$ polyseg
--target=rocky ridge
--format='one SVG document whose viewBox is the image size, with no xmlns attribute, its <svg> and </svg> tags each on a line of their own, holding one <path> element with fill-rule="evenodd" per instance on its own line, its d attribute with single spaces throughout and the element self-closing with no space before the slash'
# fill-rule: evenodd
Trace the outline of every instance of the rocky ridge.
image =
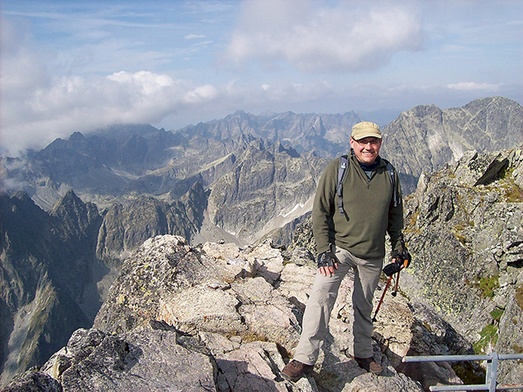
<svg viewBox="0 0 523 392">
<path fill-rule="evenodd" d="M 250 182 L 254 189 L 259 182 L 279 181 L 282 173 L 272 179 L 272 173 L 281 163 L 276 164 L 272 170 L 256 170 L 256 165 L 238 166 L 249 157 L 257 154 L 270 169 L 272 160 L 284 153 L 294 166 L 301 157 L 298 185 L 301 181 L 315 181 L 318 173 L 302 170 L 308 165 L 320 172 L 329 159 L 347 152 L 350 127 L 363 118 L 351 112 L 343 114 L 307 114 L 283 113 L 255 115 L 239 111 L 222 119 L 199 124 L 174 131 L 158 130 L 148 125 L 115 127 L 85 136 L 77 132 L 67 140 L 58 139 L 41 151 L 29 153 L 25 159 L 3 158 L 4 182 L 11 188 L 25 191 L 46 211 L 70 188 L 84 200 L 94 202 L 101 208 L 133 198 L 137 194 L 146 194 L 172 201 L 184 194 L 198 181 L 217 200 L 223 198 L 221 191 L 236 195 L 243 203 L 257 203 L 255 195 L 241 196 L 240 188 Z M 384 156 L 393 162 L 402 176 L 405 194 L 413 192 L 421 173 L 429 173 L 458 158 L 467 150 L 492 151 L 511 148 L 522 141 L 523 109 L 519 103 L 503 97 L 491 97 L 474 101 L 461 108 L 440 109 L 433 105 L 421 105 L 404 112 L 394 121 L 383 127 L 385 141 L 382 152 Z M 245 232 L 248 239 L 260 229 L 236 221 L 237 216 L 222 210 L 223 205 L 215 205 L 215 210 L 210 210 L 210 224 L 236 233 Z M 302 204 L 307 200 L 298 199 L 290 201 L 285 198 L 276 212 L 270 213 L 270 206 L 266 206 L 266 222 L 278 215 L 281 209 Z M 224 174 L 236 173 L 241 170 L 242 183 L 231 181 L 238 178 L 224 178 Z"/>
<path fill-rule="evenodd" d="M 180 390 L 172 385 L 180 385 L 185 390 L 246 391 L 424 391 L 431 385 L 462 385 L 461 377 L 481 376 L 481 368 L 464 370 L 447 363 L 405 364 L 401 360 L 404 356 L 466 354 L 477 352 L 522 353 L 520 339 L 523 322 L 522 206 L 523 154 L 521 148 L 494 154 L 466 153 L 459 162 L 421 180 L 417 191 L 406 200 L 406 239 L 414 261 L 402 274 L 400 296 L 386 296 L 375 324 L 374 355 L 387 369 L 380 377 L 365 373 L 350 357 L 352 276 L 344 280 L 330 322 L 330 333 L 312 375 L 292 385 L 281 378 L 279 371 L 290 357 L 298 341 L 302 315 L 315 272 L 310 227 L 307 222 L 298 226 L 295 241 L 288 250 L 273 246 L 270 240 L 243 249 L 234 244 L 209 242 L 193 247 L 182 237 L 166 235 L 149 239 L 127 259 L 91 329 L 80 329 L 74 333 L 66 347 L 55 354 L 40 370 L 27 373 L 13 382 L 7 391 L 26 385 L 53 384 L 57 390 L 113 389 Z M 521 362 L 501 362 L 497 380 L 504 383 L 523 383 Z M 376 291 L 375 304 L 382 292 Z"/>
<path fill-rule="evenodd" d="M 109 296 L 99 313 L 92 329 L 80 329 L 73 334 L 66 347 L 59 351 L 38 371 L 29 372 L 13 381 L 4 391 L 43 384 L 54 385 L 52 390 L 84 391 L 89 389 L 123 391 L 131 390 L 238 391 L 423 391 L 422 385 L 394 369 L 411 347 L 425 347 L 429 341 L 431 348 L 443 352 L 447 349 L 429 329 L 429 321 L 416 321 L 405 299 L 399 297 L 387 306 L 377 325 L 376 337 L 388 345 L 374 341 L 375 355 L 387 369 L 378 377 L 364 372 L 349 355 L 351 310 L 348 299 L 352 291 L 352 279 L 345 279 L 332 317 L 325 351 L 315 367 L 314 373 L 293 384 L 282 379 L 279 373 L 298 342 L 303 309 L 316 271 L 309 257 L 303 258 L 296 251 L 290 262 L 285 262 L 281 249 L 275 249 L 267 242 L 258 246 L 242 249 L 232 244 L 207 243 L 197 248 L 192 247 L 181 237 L 166 235 L 149 239 L 124 264 L 122 273 L 110 290 Z M 434 369 L 427 366 L 422 383 L 461 383 L 449 366 Z M 470 349 L 463 341 L 462 352 Z"/>
<path fill-rule="evenodd" d="M 417 260 L 405 275 L 405 291 L 410 299 L 422 299 L 424 303 L 430 304 L 461 334 L 474 344 L 476 352 L 523 353 L 522 337 L 523 329 L 523 149 L 520 147 L 498 153 L 479 154 L 473 151 L 465 153 L 458 163 L 429 176 L 422 176 L 416 192 L 406 200 L 407 238 L 411 249 Z M 523 365 L 519 362 L 501 362 L 499 374 L 507 382 L 522 383 Z"/>
<path fill-rule="evenodd" d="M 0 335 L 5 348 L 23 339 L 22 351 L 30 348 L 36 355 L 13 353 L 5 368 L 15 371 L 40 362 L 63 343 L 71 331 L 61 332 L 59 320 L 75 308 L 75 321 L 67 324 L 73 329 L 90 323 L 123 260 L 148 238 L 160 234 L 180 234 L 193 243 L 222 240 L 238 242 L 237 233 L 248 239 L 290 222 L 277 238 L 277 243 L 289 243 L 294 232 L 312 247 L 309 232 L 301 226 L 293 228 L 303 218 L 293 220 L 308 209 L 306 191 L 311 189 L 326 160 L 314 155 L 322 151 L 327 155 L 345 151 L 345 130 L 357 119 L 352 115 L 297 115 L 292 113 L 258 116 L 238 112 L 224 119 L 187 128 L 182 132 L 173 133 L 147 126 L 125 127 L 87 136 L 75 132 L 68 141 L 59 139 L 42 151 L 37 153 L 25 172 L 19 170 L 21 163 L 2 159 L 2 186 L 21 181 L 32 198 L 48 212 L 46 216 L 27 196 L 13 195 L 9 198 L 2 194 L 0 227 L 2 242 L 2 261 L 7 267 L 2 271 L 0 311 L 3 319 Z M 418 174 L 458 157 L 471 146 L 481 150 L 519 143 L 523 134 L 521 105 L 498 96 L 472 102 L 462 108 L 441 110 L 433 106 L 419 106 L 406 112 L 384 129 L 386 140 L 384 152 L 400 170 L 403 184 L 415 181 Z M 518 253 L 517 240 L 508 242 L 513 245 L 497 244 L 484 252 L 499 249 L 501 260 Z M 496 284 L 496 274 L 465 281 L 472 286 Z M 316 153 L 303 153 L 301 144 L 295 150 L 289 146 L 300 138 L 299 134 L 307 134 L 306 142 Z M 458 222 L 452 236 L 471 232 L 467 222 Z M 70 264 L 83 273 L 60 277 Z M 500 220 L 507 219 L 517 224 L 517 211 L 512 218 L 499 214 Z M 490 327 L 490 315 L 480 315 L 480 320 Z M 519 266 L 517 257 L 506 263 L 511 268 Z M 265 138 L 283 139 L 274 143 L 258 138 L 262 133 Z M 242 197 L 243 192 L 253 187 L 258 190 Z M 419 225 L 425 230 L 431 223 L 419 221 Z M 7 358 L 11 349 L 5 349 L 0 357 Z M 45 315 L 54 307 L 57 317 Z M 53 327 L 38 325 L 47 319 Z M 76 195 L 97 203 L 84 203 Z M 506 285 L 501 273 L 497 284 Z M 441 253 L 448 252 L 441 239 Z M 471 339 L 479 336 L 463 330 Z M 422 182 L 433 176 L 421 174 Z M 259 165 L 251 163 L 250 159 L 260 159 Z M 442 196 L 446 206 L 455 207 Z M 493 310 L 498 313 L 504 308 L 496 306 Z M 487 221 L 486 227 L 500 223 Z M 506 316 L 502 325 L 510 325 Z M 447 229 L 444 222 L 439 229 Z M 498 296 L 501 303 L 506 299 Z"/>
<path fill-rule="evenodd" d="M 402 113 L 398 117 L 384 128 L 385 140 L 383 147 L 383 154 L 391 160 L 402 175 L 402 182 L 409 194 L 416 189 L 418 179 L 423 173 L 429 174 L 442 168 L 447 164 L 457 162 L 466 151 L 490 152 L 511 149 L 523 142 L 523 107 L 517 102 L 501 97 L 492 97 L 473 101 L 460 108 L 441 109 L 433 105 L 420 105 Z"/>
</svg>

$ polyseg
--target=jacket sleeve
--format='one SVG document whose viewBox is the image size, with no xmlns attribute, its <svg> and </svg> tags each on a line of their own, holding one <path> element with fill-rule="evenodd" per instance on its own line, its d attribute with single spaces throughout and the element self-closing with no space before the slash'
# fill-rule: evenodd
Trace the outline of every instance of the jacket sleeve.
<svg viewBox="0 0 523 392">
<path fill-rule="evenodd" d="M 333 232 L 333 224 L 332 215 L 336 210 L 335 205 L 337 176 L 337 172 L 339 164 L 339 158 L 330 163 L 325 170 L 320 179 L 315 196 L 313 207 L 312 216 L 313 234 L 316 242 L 317 250 L 317 254 L 324 252 L 329 250 L 330 237 Z"/>
<path fill-rule="evenodd" d="M 390 237 L 391 247 L 394 250 L 400 250 L 401 246 L 400 240 L 404 226 L 404 217 L 403 200 L 399 176 L 397 172 L 395 172 L 395 182 L 397 187 L 398 197 L 399 204 L 395 207 L 391 202 L 391 206 L 389 210 L 389 215 L 388 226 L 387 230 Z M 393 193 L 397 190 L 393 189 Z"/>
</svg>

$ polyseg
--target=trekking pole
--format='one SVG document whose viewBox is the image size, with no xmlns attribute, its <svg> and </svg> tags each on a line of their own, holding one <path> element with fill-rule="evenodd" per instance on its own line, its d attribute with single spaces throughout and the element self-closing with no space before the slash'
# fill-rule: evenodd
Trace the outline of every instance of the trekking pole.
<svg viewBox="0 0 523 392">
<path fill-rule="evenodd" d="M 394 289 L 391 293 L 394 298 L 397 294 L 399 285 L 400 272 L 401 270 L 397 272 L 397 276 L 395 280 L 395 285 Z"/>
<path fill-rule="evenodd" d="M 372 317 L 372 322 L 375 322 L 377 314 L 382 304 L 387 290 L 390 285 L 393 275 L 391 275 L 387 280 L 387 281 L 386 285 L 382 294 L 375 312 L 373 318 Z"/>
<path fill-rule="evenodd" d="M 386 285 L 379 302 L 371 322 L 375 322 L 377 314 L 382 304 L 387 290 L 390 285 L 392 279 L 397 273 L 394 289 L 392 293 L 394 297 L 396 296 L 399 288 L 400 271 L 404 268 L 409 267 L 411 260 L 411 256 L 406 249 L 403 239 L 402 240 L 402 245 L 404 250 L 401 254 L 393 258 L 397 261 L 392 262 L 384 267 L 383 271 L 388 277 Z"/>
</svg>

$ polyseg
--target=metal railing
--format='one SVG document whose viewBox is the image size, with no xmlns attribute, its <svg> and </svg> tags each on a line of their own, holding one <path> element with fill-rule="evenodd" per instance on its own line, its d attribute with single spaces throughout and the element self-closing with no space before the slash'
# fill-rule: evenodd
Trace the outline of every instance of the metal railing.
<svg viewBox="0 0 523 392">
<path fill-rule="evenodd" d="M 488 391 L 492 392 L 504 390 L 523 389 L 523 385 L 497 385 L 497 374 L 499 361 L 504 360 L 523 360 L 523 354 L 499 354 L 493 352 L 485 355 L 452 355 L 430 356 L 407 356 L 403 358 L 403 362 L 439 362 L 444 361 L 448 362 L 469 361 L 486 361 L 486 367 L 485 384 L 465 385 L 435 386 L 429 386 L 430 391 Z"/>
</svg>

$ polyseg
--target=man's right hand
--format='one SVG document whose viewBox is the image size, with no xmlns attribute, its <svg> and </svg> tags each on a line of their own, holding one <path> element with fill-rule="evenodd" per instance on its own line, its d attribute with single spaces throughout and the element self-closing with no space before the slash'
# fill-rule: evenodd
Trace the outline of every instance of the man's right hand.
<svg viewBox="0 0 523 392">
<path fill-rule="evenodd" d="M 333 275 L 335 271 L 338 267 L 338 260 L 334 254 L 331 250 L 320 253 L 317 258 L 318 272 L 324 276 L 329 277 Z"/>
<path fill-rule="evenodd" d="M 402 247 L 401 250 L 394 250 L 391 254 L 391 262 L 383 268 L 383 272 L 389 277 L 393 275 L 398 272 L 404 268 L 406 268 L 410 265 L 411 259 L 411 254 L 407 251 L 405 247 Z"/>
</svg>

